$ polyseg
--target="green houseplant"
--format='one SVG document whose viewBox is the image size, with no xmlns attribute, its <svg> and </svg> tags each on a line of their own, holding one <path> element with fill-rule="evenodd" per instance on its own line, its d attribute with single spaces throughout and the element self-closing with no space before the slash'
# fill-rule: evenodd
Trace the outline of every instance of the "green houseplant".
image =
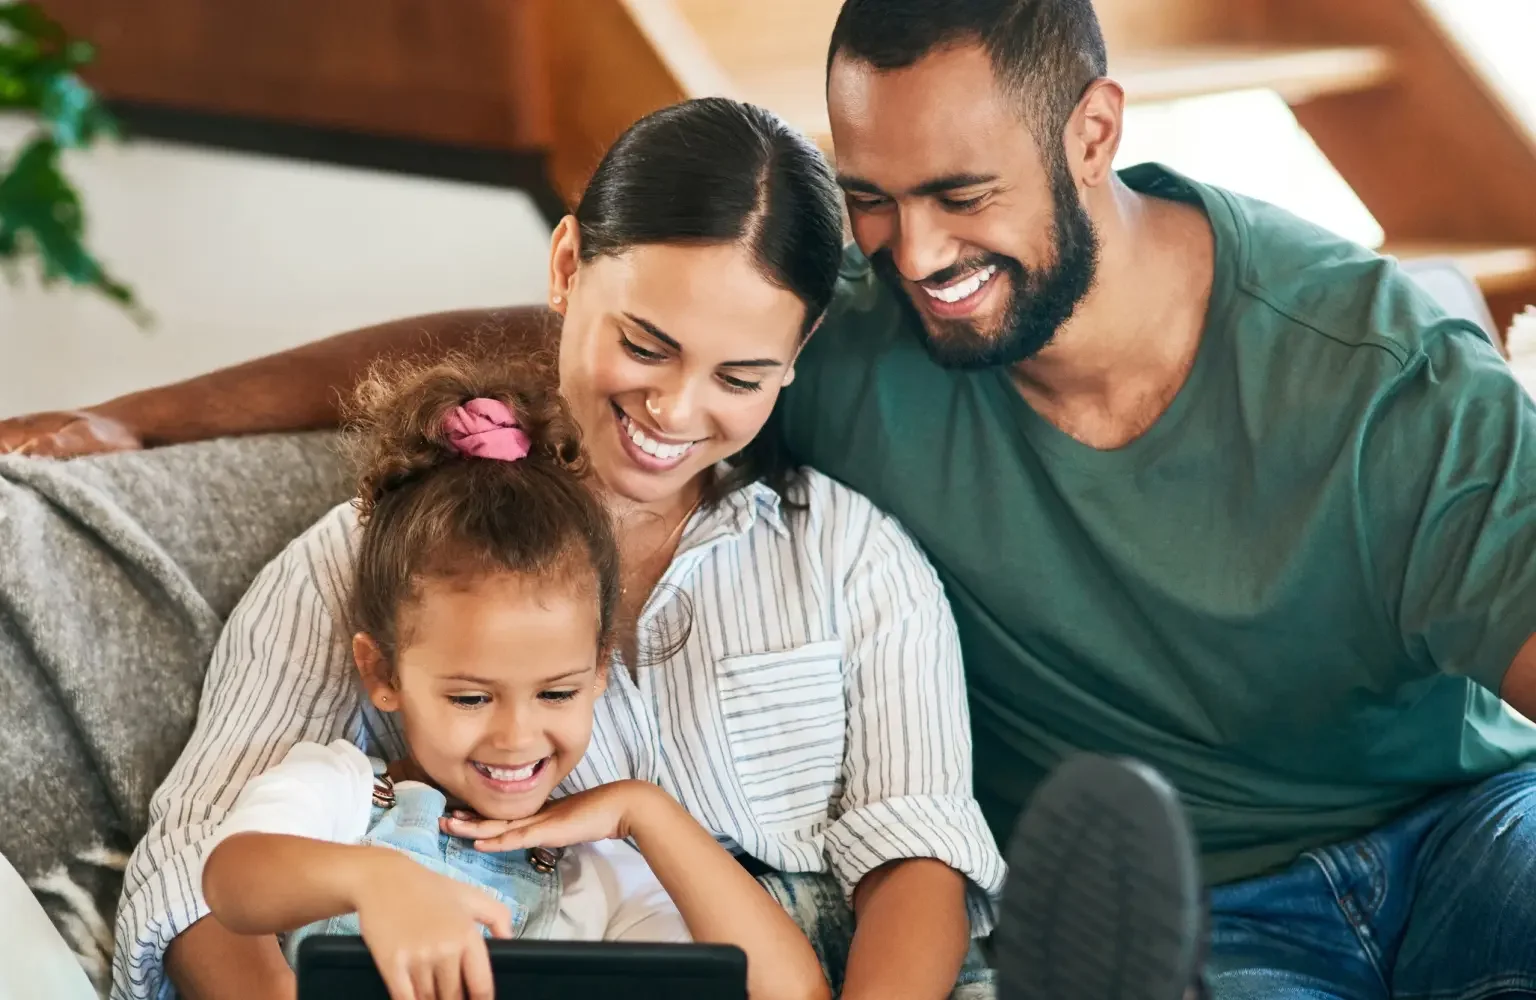
<svg viewBox="0 0 1536 1000">
<path fill-rule="evenodd" d="M 145 318 L 130 288 L 110 276 L 85 246 L 85 218 L 79 196 L 61 169 L 62 151 L 89 146 L 99 138 L 116 136 L 115 123 L 98 99 L 75 73 L 95 56 L 92 46 L 69 37 L 63 28 L 33 3 L 0 1 L 0 112 L 19 112 L 36 116 L 37 131 L 6 161 L 6 151 L 0 151 L 0 266 L 14 275 L 21 261 L 34 260 L 44 285 L 62 280 L 98 290 L 128 309 L 140 323 Z"/>
</svg>

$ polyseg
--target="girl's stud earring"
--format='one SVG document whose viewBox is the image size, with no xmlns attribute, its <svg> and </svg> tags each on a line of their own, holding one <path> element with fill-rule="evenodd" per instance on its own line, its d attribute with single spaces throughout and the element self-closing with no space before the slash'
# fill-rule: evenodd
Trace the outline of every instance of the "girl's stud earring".
<svg viewBox="0 0 1536 1000">
<path fill-rule="evenodd" d="M 559 305 L 562 301 L 562 297 L 559 294 L 553 295 L 551 300 L 553 305 Z"/>
</svg>

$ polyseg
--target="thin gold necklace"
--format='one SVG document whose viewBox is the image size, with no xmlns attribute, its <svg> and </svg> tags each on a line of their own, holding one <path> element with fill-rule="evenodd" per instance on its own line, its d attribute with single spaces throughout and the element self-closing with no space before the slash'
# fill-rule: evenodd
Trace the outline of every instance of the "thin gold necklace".
<svg viewBox="0 0 1536 1000">
<path fill-rule="evenodd" d="M 651 558 L 655 557 L 656 553 L 663 551 L 677 541 L 688 523 L 701 505 L 703 497 L 702 492 L 699 496 L 677 523 L 662 543 L 658 544 L 651 554 Z M 621 596 L 627 595 L 628 588 L 627 584 L 621 586 Z"/>
</svg>

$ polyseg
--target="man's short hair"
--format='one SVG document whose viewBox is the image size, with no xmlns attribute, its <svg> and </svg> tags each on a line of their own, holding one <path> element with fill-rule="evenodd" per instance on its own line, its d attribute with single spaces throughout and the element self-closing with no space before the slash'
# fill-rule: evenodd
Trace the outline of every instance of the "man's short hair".
<svg viewBox="0 0 1536 1000">
<path fill-rule="evenodd" d="M 1022 102 L 1024 119 L 1047 156 L 1061 156 L 1060 140 L 1070 116 L 1090 82 L 1107 74 L 1107 58 L 1101 28 L 1091 0 L 846 0 L 834 28 L 828 56 L 828 71 L 840 53 L 884 71 L 909 67 L 933 51 L 956 45 L 977 44 L 984 49 L 1003 88 Z"/>
</svg>

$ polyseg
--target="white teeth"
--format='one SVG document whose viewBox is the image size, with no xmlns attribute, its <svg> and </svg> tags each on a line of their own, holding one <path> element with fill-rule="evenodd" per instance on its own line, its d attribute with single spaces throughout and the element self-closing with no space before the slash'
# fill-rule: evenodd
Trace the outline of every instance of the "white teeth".
<svg viewBox="0 0 1536 1000">
<path fill-rule="evenodd" d="M 924 286 L 923 290 L 932 298 L 948 303 L 959 302 L 975 294 L 997 271 L 997 265 L 988 265 L 965 280 L 939 289 L 935 289 Z"/>
<path fill-rule="evenodd" d="M 626 414 L 621 419 L 622 426 L 636 446 L 650 455 L 664 461 L 669 461 L 680 457 L 693 447 L 696 442 L 681 444 L 670 444 L 659 442 L 645 434 Z"/>
<path fill-rule="evenodd" d="M 481 763 L 479 766 L 493 779 L 499 781 L 519 781 L 526 780 L 532 776 L 541 761 L 536 761 L 518 768 L 503 768 Z"/>
</svg>

